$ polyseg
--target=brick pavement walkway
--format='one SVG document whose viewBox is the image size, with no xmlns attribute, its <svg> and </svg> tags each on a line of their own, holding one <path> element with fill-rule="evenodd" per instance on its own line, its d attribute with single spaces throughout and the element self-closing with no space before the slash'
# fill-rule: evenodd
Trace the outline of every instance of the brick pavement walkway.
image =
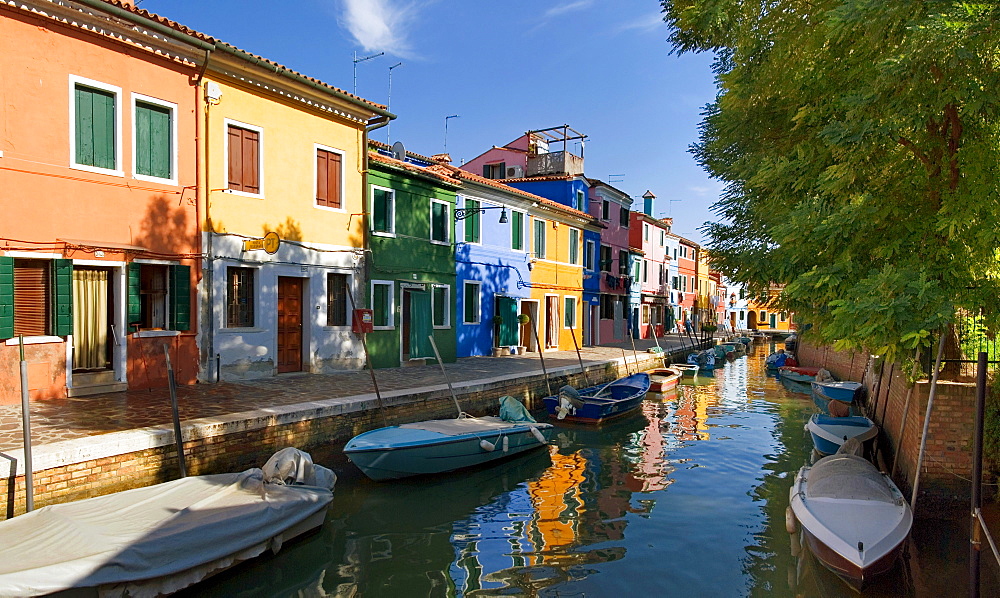
<svg viewBox="0 0 1000 598">
<path fill-rule="evenodd" d="M 182 421 L 254 411 L 263 408 L 293 405 L 317 400 L 358 396 L 375 392 L 367 370 L 328 374 L 286 374 L 262 380 L 191 385 L 178 388 L 178 403 Z M 172 424 L 168 388 L 111 393 L 84 397 L 38 401 L 31 404 L 31 422 L 33 445 L 37 446 L 103 434 Z M 464 358 L 445 366 L 452 383 L 535 373 L 541 369 L 537 352 L 521 356 Z M 419 367 L 378 369 L 374 372 L 381 392 L 415 389 L 443 384 L 445 379 L 436 363 Z M 20 449 L 22 445 L 20 405 L 0 406 L 0 452 Z M 632 344 L 628 342 L 581 348 L 583 363 L 591 365 L 623 358 L 632 359 Z M 548 369 L 577 366 L 579 362 L 574 351 L 544 353 L 545 364 Z M 690 345 L 690 340 L 679 335 L 669 335 L 658 342 L 666 349 L 678 349 Z M 636 351 L 643 352 L 655 345 L 652 340 L 636 340 Z"/>
</svg>

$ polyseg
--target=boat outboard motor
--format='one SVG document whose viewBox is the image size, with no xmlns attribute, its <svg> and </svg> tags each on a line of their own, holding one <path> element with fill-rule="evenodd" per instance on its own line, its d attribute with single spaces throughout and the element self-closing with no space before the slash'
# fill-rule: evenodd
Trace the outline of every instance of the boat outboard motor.
<svg viewBox="0 0 1000 598">
<path fill-rule="evenodd" d="M 564 419 L 567 414 L 575 415 L 576 409 L 583 406 L 583 401 L 580 400 L 578 391 L 569 385 L 565 385 L 559 389 L 559 403 L 557 419 Z"/>
</svg>

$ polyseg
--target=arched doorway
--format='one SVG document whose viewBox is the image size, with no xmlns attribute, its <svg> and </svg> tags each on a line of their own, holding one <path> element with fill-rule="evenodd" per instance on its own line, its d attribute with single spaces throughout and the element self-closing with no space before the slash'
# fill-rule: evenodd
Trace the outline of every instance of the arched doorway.
<svg viewBox="0 0 1000 598">
<path fill-rule="evenodd" d="M 748 310 L 747 325 L 747 329 L 757 329 L 757 313 L 752 310 Z"/>
</svg>

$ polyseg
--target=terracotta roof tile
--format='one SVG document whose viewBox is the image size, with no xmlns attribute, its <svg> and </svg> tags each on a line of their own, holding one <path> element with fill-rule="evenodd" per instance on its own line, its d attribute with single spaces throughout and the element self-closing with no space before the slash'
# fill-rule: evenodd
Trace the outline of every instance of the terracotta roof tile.
<svg viewBox="0 0 1000 598">
<path fill-rule="evenodd" d="M 453 171 L 453 175 L 463 179 L 517 194 L 547 207 L 560 210 L 572 215 L 590 220 L 595 220 L 592 216 L 586 213 L 564 205 L 554 201 L 508 185 L 501 182 L 508 179 L 490 179 L 453 166 L 445 166 Z"/>
<path fill-rule="evenodd" d="M 379 154 L 377 151 L 369 150 L 369 159 L 382 164 L 416 174 L 427 176 L 438 179 L 450 185 L 458 187 L 461 186 L 461 181 L 451 176 L 449 172 L 443 171 L 441 165 L 434 165 L 427 167 L 422 167 Z"/>
<path fill-rule="evenodd" d="M 381 111 L 387 111 L 387 107 L 363 98 L 331 85 L 293 70 L 269 59 L 252 53 L 187 27 L 179 23 L 137 7 L 129 3 L 124 3 L 118 0 L 103 0 L 105 3 L 127 11 L 139 17 L 153 21 L 205 42 L 229 47 L 244 53 L 269 65 L 301 77 L 337 93 L 342 94 L 360 103 L 376 108 Z"/>
</svg>

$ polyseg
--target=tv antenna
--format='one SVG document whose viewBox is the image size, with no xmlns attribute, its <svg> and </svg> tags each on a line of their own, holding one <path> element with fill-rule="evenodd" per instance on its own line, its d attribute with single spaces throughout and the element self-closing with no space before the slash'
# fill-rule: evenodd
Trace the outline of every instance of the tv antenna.
<svg viewBox="0 0 1000 598">
<path fill-rule="evenodd" d="M 362 62 L 384 55 L 384 52 L 381 52 L 364 57 L 358 58 L 356 50 L 354 53 L 353 65 L 354 69 L 354 95 L 357 95 L 357 63 Z"/>
</svg>

